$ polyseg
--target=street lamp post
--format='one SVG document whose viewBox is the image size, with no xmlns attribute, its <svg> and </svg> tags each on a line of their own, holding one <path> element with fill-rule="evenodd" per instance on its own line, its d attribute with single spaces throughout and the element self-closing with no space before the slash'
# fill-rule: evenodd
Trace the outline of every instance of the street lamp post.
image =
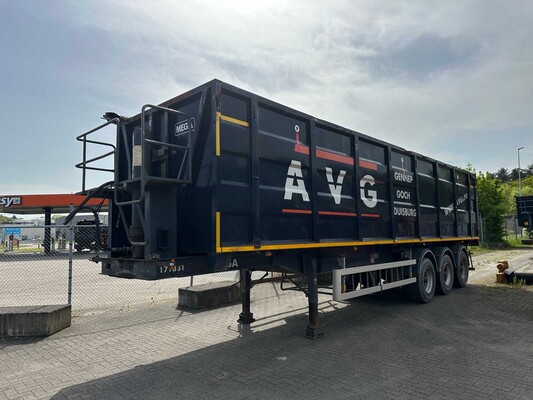
<svg viewBox="0 0 533 400">
<path fill-rule="evenodd" d="M 522 192 L 521 189 L 521 175 L 520 158 L 520 150 L 524 148 L 525 147 L 519 147 L 517 152 L 518 154 L 518 171 L 519 189 L 519 196 L 521 197 Z"/>
</svg>

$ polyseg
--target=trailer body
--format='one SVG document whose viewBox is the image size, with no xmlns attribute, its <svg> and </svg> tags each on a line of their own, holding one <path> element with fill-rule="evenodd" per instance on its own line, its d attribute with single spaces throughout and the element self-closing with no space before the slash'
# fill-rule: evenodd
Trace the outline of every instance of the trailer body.
<svg viewBox="0 0 533 400">
<path fill-rule="evenodd" d="M 533 230 L 532 229 L 533 223 L 533 196 L 516 196 L 516 207 L 517 213 L 518 223 L 520 227 L 525 228 L 529 231 Z"/>
<path fill-rule="evenodd" d="M 352 290 L 377 289 L 376 271 L 380 271 L 379 286 L 383 291 L 383 282 L 399 286 L 416 282 L 418 257 L 432 258 L 438 274 L 440 260 L 446 253 L 457 269 L 466 245 L 478 243 L 476 177 L 471 173 L 366 135 L 316 118 L 217 80 L 214 80 L 157 106 L 145 105 L 140 114 L 130 118 L 108 116 L 109 122 L 117 125 L 116 140 L 108 154 L 114 155 L 113 181 L 97 190 L 82 189 L 85 194 L 110 197 L 108 256 L 100 259 L 103 274 L 144 279 L 157 279 L 194 275 L 234 269 L 246 270 L 285 271 L 311 276 L 336 270 L 390 263 L 394 266 L 366 271 L 374 276 L 365 283 L 362 271 L 356 280 L 351 273 Z M 80 164 L 84 178 L 93 162 L 85 157 Z M 93 130 L 78 137 L 86 150 Z M 340 281 L 345 289 L 347 277 L 341 274 Z"/>
</svg>

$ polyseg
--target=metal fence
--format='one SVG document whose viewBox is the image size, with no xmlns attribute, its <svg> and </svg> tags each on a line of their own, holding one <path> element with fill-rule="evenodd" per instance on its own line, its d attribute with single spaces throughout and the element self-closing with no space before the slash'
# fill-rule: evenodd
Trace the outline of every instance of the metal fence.
<svg viewBox="0 0 533 400">
<path fill-rule="evenodd" d="M 488 232 L 486 224 L 483 218 L 479 218 L 479 224 L 478 228 L 479 232 L 479 243 L 483 245 L 487 242 L 488 234 Z"/>
<path fill-rule="evenodd" d="M 503 226 L 504 232 L 505 237 L 510 238 L 520 239 L 524 238 L 525 239 L 527 234 L 525 229 L 518 225 L 518 219 L 514 218 L 515 217 L 511 217 L 505 219 Z"/>
<path fill-rule="evenodd" d="M 71 303 L 75 312 L 82 312 L 86 310 L 108 308 L 127 308 L 136 304 L 169 300 L 177 300 L 178 288 L 183 287 L 226 280 L 238 281 L 238 273 L 230 272 L 154 281 L 133 280 L 111 277 L 100 274 L 101 265 L 93 262 L 89 259 L 98 254 L 103 254 L 102 246 L 96 238 L 96 227 L 80 225 L 60 226 L 23 226 L 19 228 L 10 228 L 0 227 L 0 306 L 9 306 L 59 304 Z M 516 218 L 506 218 L 503 228 L 507 239 L 526 239 L 527 233 L 518 224 Z M 487 231 L 483 219 L 480 219 L 480 241 L 486 245 Z M 100 227 L 100 240 L 106 242 L 107 228 Z M 257 279 L 263 275 L 259 272 L 253 277 Z"/>
<path fill-rule="evenodd" d="M 24 227 L 13 229 L 0 227 L 0 306 L 15 306 L 71 303 L 74 311 L 79 312 L 105 308 L 126 308 L 139 303 L 155 302 L 172 299 L 177 300 L 178 289 L 182 287 L 225 280 L 238 280 L 237 272 L 229 272 L 196 276 L 193 281 L 191 277 L 152 281 L 134 280 L 111 277 L 100 274 L 101 265 L 91 261 L 90 258 L 103 253 L 102 246 L 96 238 L 96 226 L 74 226 Z M 105 242 L 107 231 L 103 226 L 100 230 L 101 240 Z"/>
<path fill-rule="evenodd" d="M 504 219 L 502 226 L 503 234 L 505 239 L 509 241 L 516 240 L 528 239 L 529 237 L 527 230 L 523 228 L 518 225 L 518 220 L 514 216 L 510 216 Z M 484 219 L 480 217 L 479 233 L 480 239 L 480 243 L 484 245 L 486 244 L 490 244 L 488 239 L 489 235 L 488 229 Z"/>
</svg>

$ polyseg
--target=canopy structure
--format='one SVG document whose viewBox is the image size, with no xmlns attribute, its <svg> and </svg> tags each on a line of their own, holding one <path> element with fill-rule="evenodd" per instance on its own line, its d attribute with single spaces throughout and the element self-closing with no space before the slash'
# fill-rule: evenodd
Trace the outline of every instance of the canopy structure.
<svg viewBox="0 0 533 400">
<path fill-rule="evenodd" d="M 85 198 L 85 196 L 73 194 L 33 194 L 29 195 L 0 195 L 0 212 L 14 214 L 46 214 L 47 210 L 57 213 L 69 213 L 71 204 L 75 207 L 79 205 Z M 107 210 L 108 199 L 94 198 L 88 201 L 86 205 L 92 207 L 102 204 L 102 210 Z"/>
<path fill-rule="evenodd" d="M 0 212 L 12 214 L 44 214 L 45 218 L 45 228 L 44 247 L 45 253 L 50 253 L 51 249 L 51 237 L 50 233 L 51 219 L 52 212 L 57 213 L 66 213 L 70 212 L 71 206 L 75 207 L 80 205 L 85 198 L 84 196 L 73 194 L 33 194 L 29 195 L 0 195 Z M 85 205 L 89 207 L 96 207 L 101 206 L 100 211 L 106 211 L 108 207 L 108 200 L 100 198 L 92 198 Z"/>
</svg>

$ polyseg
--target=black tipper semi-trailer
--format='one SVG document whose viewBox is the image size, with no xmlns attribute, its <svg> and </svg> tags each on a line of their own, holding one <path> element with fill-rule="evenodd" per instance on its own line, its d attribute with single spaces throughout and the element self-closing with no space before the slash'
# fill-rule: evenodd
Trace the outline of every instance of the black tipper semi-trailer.
<svg viewBox="0 0 533 400">
<path fill-rule="evenodd" d="M 83 161 L 77 166 L 83 169 L 82 191 L 89 197 L 109 197 L 109 232 L 107 257 L 95 259 L 102 264 L 102 273 L 113 276 L 154 280 L 240 269 L 244 308 L 239 320 L 245 324 L 253 321 L 250 305 L 250 270 L 283 272 L 309 298 L 309 324 L 306 335 L 313 337 L 320 333 L 317 312 L 319 282 L 327 281 L 334 299 L 339 301 L 404 285 L 416 301 L 429 302 L 436 290 L 445 294 L 468 283 L 468 246 L 478 241 L 476 181 L 473 174 L 368 136 L 313 117 L 217 80 L 214 80 L 157 106 L 146 104 L 138 115 L 127 119 L 113 113 L 105 113 L 106 123 L 78 137 L 83 145 Z M 106 156 L 114 158 L 113 180 L 89 190 L 84 186 L 87 171 L 103 170 L 94 163 Z M 96 141 L 90 134 L 110 124 L 117 125 L 116 140 L 113 144 Z M 87 147 L 96 145 L 107 146 L 108 153 L 87 160 Z M 319 274 L 332 274 L 331 279 L 318 279 Z"/>
</svg>

